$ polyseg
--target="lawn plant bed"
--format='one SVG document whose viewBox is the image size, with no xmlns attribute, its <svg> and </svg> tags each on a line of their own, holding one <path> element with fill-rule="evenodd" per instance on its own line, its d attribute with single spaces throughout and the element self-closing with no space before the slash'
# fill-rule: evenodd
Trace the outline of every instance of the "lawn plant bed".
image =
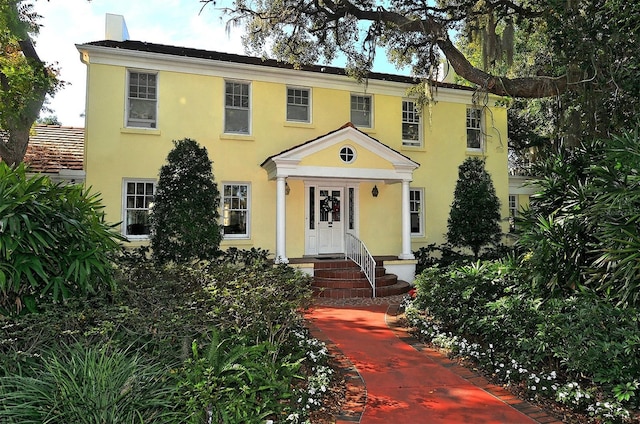
<svg viewBox="0 0 640 424">
<path fill-rule="evenodd" d="M 123 260 L 118 260 L 115 290 L 44 306 L 36 313 L 0 319 L 0 422 L 18 422 L 85 423 L 114 422 L 195 423 L 263 423 L 269 420 L 279 423 L 322 422 L 315 419 L 330 419 L 324 400 L 338 400 L 342 384 L 330 365 L 325 344 L 311 337 L 304 325 L 301 312 L 311 301 L 310 283 L 307 277 L 286 266 L 275 266 L 268 262 L 246 263 L 195 263 L 188 266 L 159 266 L 136 255 L 129 255 Z M 91 382 L 80 369 L 90 370 L 96 376 L 121 375 L 121 380 L 105 378 L 100 393 L 91 391 Z M 83 410 L 94 410 L 95 414 L 77 414 Z M 78 395 L 64 388 L 73 387 Z"/>
</svg>

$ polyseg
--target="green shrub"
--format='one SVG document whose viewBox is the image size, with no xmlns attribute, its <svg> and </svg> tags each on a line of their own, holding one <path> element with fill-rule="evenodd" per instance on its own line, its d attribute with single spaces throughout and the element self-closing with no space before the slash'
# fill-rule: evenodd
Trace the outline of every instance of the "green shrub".
<svg viewBox="0 0 640 424">
<path fill-rule="evenodd" d="M 444 269 L 432 268 L 422 273 L 416 281 L 418 295 L 411 308 L 412 319 L 422 336 L 462 354 L 471 356 L 497 377 L 538 388 L 545 387 L 549 396 L 553 395 L 552 388 L 574 400 L 568 393 L 578 396 L 576 406 L 585 407 L 592 402 L 579 397 L 586 392 L 604 399 L 613 399 L 628 408 L 639 408 L 640 398 L 637 393 L 640 380 L 640 312 L 632 307 L 622 308 L 589 292 L 582 293 L 566 298 L 541 299 L 526 283 L 527 270 L 511 260 L 470 266 L 452 266 Z M 421 311 L 422 315 L 416 320 L 415 311 Z"/>
<path fill-rule="evenodd" d="M 175 390 L 174 383 L 169 377 L 168 370 L 136 355 L 120 351 L 111 351 L 104 347 L 84 347 L 77 345 L 45 355 L 40 363 L 26 375 L 0 376 L 0 420 L 4 423 L 58 423 L 97 424 L 121 422 L 126 423 L 173 423 L 181 421 L 173 409 Z"/>
<path fill-rule="evenodd" d="M 293 361 L 286 357 L 273 358 L 274 346 L 267 342 L 253 344 L 246 337 L 232 336 L 225 336 L 214 330 L 206 348 L 202 349 L 195 340 L 192 346 L 192 357 L 185 363 L 183 379 L 179 385 L 191 423 L 213 422 L 218 423 L 263 423 L 267 417 L 286 417 L 291 410 L 293 393 L 293 381 L 296 376 L 303 358 Z"/>
<path fill-rule="evenodd" d="M 456 186 L 447 225 L 447 242 L 455 247 L 470 248 L 476 261 L 479 257 L 480 251 L 484 246 L 498 244 L 502 237 L 502 231 L 500 225 L 500 202 L 496 194 L 490 174 L 485 169 L 484 160 L 474 157 L 469 157 L 459 166 L 459 175 Z"/>
<path fill-rule="evenodd" d="M 174 147 L 167 156 L 167 163 L 161 168 L 150 221 L 152 229 L 150 239 L 154 259 L 161 263 L 173 262 L 183 264 L 196 260 L 212 260 L 217 257 L 223 230 L 219 224 L 219 193 L 212 171 L 212 163 L 208 156 L 206 148 L 200 147 L 195 140 L 184 139 L 174 142 Z"/>
<path fill-rule="evenodd" d="M 32 312 L 44 302 L 65 300 L 75 296 L 82 296 L 113 288 L 112 270 L 110 254 L 118 249 L 121 238 L 104 220 L 103 207 L 97 194 L 91 194 L 80 186 L 54 184 L 45 176 L 27 177 L 25 165 L 12 168 L 0 162 L 0 315 L 10 315 L 20 313 L 25 307 Z"/>
<path fill-rule="evenodd" d="M 546 297 L 571 295 L 579 291 L 592 291 L 623 306 L 638 306 L 640 301 L 640 216 L 637 211 L 640 206 L 640 140 L 639 129 L 607 140 L 587 140 L 577 149 L 561 152 L 540 163 L 536 174 L 544 176 L 535 182 L 540 190 L 532 197 L 530 208 L 519 224 L 521 234 L 518 245 L 525 253 L 534 286 Z"/>
</svg>

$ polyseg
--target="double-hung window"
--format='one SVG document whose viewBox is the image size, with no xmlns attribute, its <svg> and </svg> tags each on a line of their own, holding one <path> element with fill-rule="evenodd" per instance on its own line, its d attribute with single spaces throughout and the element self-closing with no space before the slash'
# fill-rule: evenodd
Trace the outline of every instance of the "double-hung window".
<svg viewBox="0 0 640 424">
<path fill-rule="evenodd" d="M 410 214 L 411 236 L 424 236 L 424 190 L 421 188 L 411 188 L 409 192 L 410 198 Z"/>
<path fill-rule="evenodd" d="M 127 127 L 157 128 L 157 74 L 134 71 L 128 71 L 127 111 L 126 115 L 127 121 Z"/>
<path fill-rule="evenodd" d="M 404 146 L 422 146 L 422 137 L 420 113 L 417 111 L 415 102 L 406 100 L 402 101 L 402 142 Z"/>
<path fill-rule="evenodd" d="M 225 128 L 224 133 L 250 134 L 250 83 L 227 81 L 225 83 L 225 121 L 224 126 Z"/>
<path fill-rule="evenodd" d="M 123 234 L 127 237 L 135 239 L 148 238 L 150 231 L 149 215 L 153 202 L 155 191 L 155 181 L 151 180 L 124 180 L 124 199 Z"/>
<path fill-rule="evenodd" d="M 310 96 L 310 90 L 307 88 L 287 87 L 286 121 L 307 123 L 311 122 L 311 115 L 310 111 L 311 107 Z"/>
<path fill-rule="evenodd" d="M 355 95 L 351 95 L 351 122 L 357 127 L 372 128 L 372 100 L 371 96 Z"/>
<path fill-rule="evenodd" d="M 250 188 L 249 184 L 237 183 L 225 183 L 223 186 L 222 216 L 225 238 L 249 238 L 249 222 Z"/>
<path fill-rule="evenodd" d="M 472 150 L 482 150 L 482 143 L 483 139 L 482 134 L 482 108 L 468 107 L 466 111 L 467 145 L 467 149 Z"/>
</svg>

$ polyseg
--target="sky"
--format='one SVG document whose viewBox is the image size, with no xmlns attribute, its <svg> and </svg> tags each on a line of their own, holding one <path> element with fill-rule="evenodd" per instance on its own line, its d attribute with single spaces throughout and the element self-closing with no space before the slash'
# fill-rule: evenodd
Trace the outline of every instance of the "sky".
<svg viewBox="0 0 640 424">
<path fill-rule="evenodd" d="M 35 9 L 42 17 L 39 22 L 42 26 L 35 40 L 37 52 L 43 61 L 57 65 L 60 70 L 60 78 L 67 83 L 49 102 L 48 107 L 53 111 L 41 113 L 41 117 L 54 115 L 64 126 L 84 127 L 84 120 L 86 70 L 75 45 L 105 39 L 105 14 L 110 13 L 124 16 L 130 39 L 155 43 L 241 54 L 245 53 L 241 42 L 242 28 L 233 28 L 227 33 L 224 17 L 219 9 L 209 5 L 201 11 L 202 5 L 198 0 L 35 0 Z M 379 72 L 399 73 L 383 60 L 373 68 Z"/>
</svg>

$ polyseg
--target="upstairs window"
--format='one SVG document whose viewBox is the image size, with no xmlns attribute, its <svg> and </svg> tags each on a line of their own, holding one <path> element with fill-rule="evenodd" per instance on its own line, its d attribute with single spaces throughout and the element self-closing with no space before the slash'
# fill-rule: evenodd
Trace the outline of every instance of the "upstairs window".
<svg viewBox="0 0 640 424">
<path fill-rule="evenodd" d="M 483 138 L 482 137 L 482 109 L 473 107 L 469 107 L 466 111 L 467 144 L 467 149 L 474 150 L 481 150 Z"/>
<path fill-rule="evenodd" d="M 125 236 L 134 239 L 148 238 L 150 233 L 149 216 L 153 201 L 155 192 L 155 181 L 143 180 L 126 180 L 124 183 L 124 205 L 123 232 Z"/>
<path fill-rule="evenodd" d="M 127 127 L 153 128 L 157 128 L 157 74 L 129 71 L 128 78 L 128 92 L 127 117 Z"/>
<path fill-rule="evenodd" d="M 404 146 L 422 146 L 422 137 L 420 114 L 416 109 L 415 102 L 411 101 L 402 101 L 402 141 Z"/>
<path fill-rule="evenodd" d="M 351 122 L 357 127 L 372 128 L 372 101 L 371 96 L 351 95 Z"/>
<path fill-rule="evenodd" d="M 233 82 L 227 81 L 225 84 L 225 121 L 224 126 L 225 128 L 224 133 L 250 134 L 250 83 Z"/>
<path fill-rule="evenodd" d="M 311 122 L 310 105 L 310 90 L 305 88 L 293 88 L 289 87 L 287 90 L 287 100 L 286 121 L 307 123 Z"/>
</svg>

